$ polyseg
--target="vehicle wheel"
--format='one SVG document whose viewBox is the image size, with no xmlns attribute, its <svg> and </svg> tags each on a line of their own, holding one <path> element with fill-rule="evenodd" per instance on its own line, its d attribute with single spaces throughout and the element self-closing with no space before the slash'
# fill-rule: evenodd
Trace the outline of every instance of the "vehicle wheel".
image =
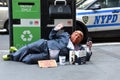
<svg viewBox="0 0 120 80">
<path fill-rule="evenodd" d="M 9 33 L 8 21 L 6 21 L 4 25 L 4 28 L 7 30 L 6 33 Z"/>
<path fill-rule="evenodd" d="M 76 21 L 76 30 L 79 30 L 83 32 L 84 36 L 83 41 L 80 43 L 86 43 L 88 36 L 88 30 L 86 26 L 86 24 L 85 26 L 82 22 Z"/>
</svg>

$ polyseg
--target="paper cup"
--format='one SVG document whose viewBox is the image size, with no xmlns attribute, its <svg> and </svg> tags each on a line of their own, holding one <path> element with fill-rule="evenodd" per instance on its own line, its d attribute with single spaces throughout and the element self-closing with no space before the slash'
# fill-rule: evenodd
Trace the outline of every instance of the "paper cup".
<svg viewBox="0 0 120 80">
<path fill-rule="evenodd" d="M 65 65 L 66 63 L 66 56 L 59 56 L 59 64 L 61 65 Z"/>
</svg>

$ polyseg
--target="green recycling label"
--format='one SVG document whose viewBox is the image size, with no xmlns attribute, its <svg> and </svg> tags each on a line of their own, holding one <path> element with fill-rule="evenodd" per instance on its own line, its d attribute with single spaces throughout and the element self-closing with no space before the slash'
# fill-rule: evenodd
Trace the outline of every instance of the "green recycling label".
<svg viewBox="0 0 120 80">
<path fill-rule="evenodd" d="M 25 45 L 33 42 L 39 40 L 41 35 L 40 34 L 40 27 L 14 27 L 13 29 L 14 33 L 18 33 L 16 34 L 14 34 L 13 39 L 14 40 L 13 43 L 14 41 L 13 45 L 18 48 L 19 48 Z"/>
</svg>

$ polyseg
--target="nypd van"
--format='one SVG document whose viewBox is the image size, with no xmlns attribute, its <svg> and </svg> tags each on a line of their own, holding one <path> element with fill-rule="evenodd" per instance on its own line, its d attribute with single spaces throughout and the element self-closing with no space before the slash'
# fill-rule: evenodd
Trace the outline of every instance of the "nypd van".
<svg viewBox="0 0 120 80">
<path fill-rule="evenodd" d="M 81 2 L 76 4 L 76 20 L 77 20 L 76 22 L 77 28 L 82 30 L 85 36 L 86 37 L 90 36 L 92 37 L 99 38 L 103 37 L 101 38 L 119 37 L 120 35 L 120 0 L 85 0 Z M 89 36 L 88 34 L 89 32 Z"/>
</svg>

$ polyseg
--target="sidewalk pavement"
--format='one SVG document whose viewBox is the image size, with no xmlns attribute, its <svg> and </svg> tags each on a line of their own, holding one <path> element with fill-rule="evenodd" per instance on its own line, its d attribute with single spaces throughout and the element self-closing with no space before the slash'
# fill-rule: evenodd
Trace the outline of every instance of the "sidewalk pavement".
<svg viewBox="0 0 120 80">
<path fill-rule="evenodd" d="M 120 78 L 119 73 L 120 75 L 120 53 L 119 55 L 120 49 L 119 50 L 120 44 L 117 45 L 107 45 L 101 46 L 93 46 L 93 54 L 90 62 L 85 63 L 87 64 L 81 65 L 66 65 L 62 66 L 58 65 L 58 67 L 54 68 L 40 68 L 37 64 L 33 65 L 30 65 L 19 62 L 8 61 L 4 61 L 0 58 L 0 80 L 119 80 Z M 0 57 L 4 54 L 9 53 L 7 52 L 0 52 Z"/>
</svg>

